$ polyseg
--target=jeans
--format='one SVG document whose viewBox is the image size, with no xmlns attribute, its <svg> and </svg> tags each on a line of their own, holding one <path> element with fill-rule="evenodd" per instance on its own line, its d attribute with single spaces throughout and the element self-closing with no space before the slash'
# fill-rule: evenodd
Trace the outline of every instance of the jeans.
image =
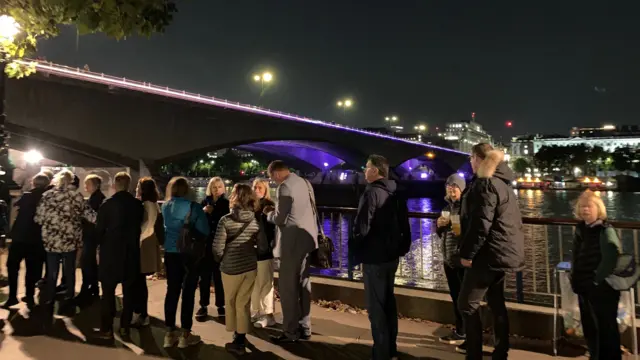
<svg viewBox="0 0 640 360">
<path fill-rule="evenodd" d="M 148 289 L 146 279 L 146 274 L 138 274 L 135 280 L 134 290 L 135 298 L 134 297 L 133 312 L 139 314 L 142 318 L 146 318 L 148 315 Z"/>
<path fill-rule="evenodd" d="M 462 315 L 466 330 L 467 344 L 467 354 L 466 359 L 477 360 L 483 359 L 482 350 L 483 341 L 481 317 L 478 311 L 482 301 L 486 294 L 488 305 L 494 317 L 494 345 L 493 360 L 507 359 L 509 347 L 509 325 L 506 304 L 505 306 L 504 290 L 505 272 L 474 268 L 466 271 L 464 277 L 458 300 L 458 308 Z"/>
<path fill-rule="evenodd" d="M 118 282 L 107 282 L 103 281 L 102 284 L 101 317 L 101 331 L 107 332 L 109 331 L 113 331 L 113 320 L 116 314 L 116 298 L 115 293 Z M 134 290 L 135 292 L 136 278 L 125 279 L 122 283 L 123 300 L 123 308 L 120 320 L 120 327 L 123 329 L 129 328 L 131 324 L 133 312 Z"/>
<path fill-rule="evenodd" d="M 464 336 L 466 333 L 465 329 L 462 315 L 458 309 L 458 299 L 465 271 L 464 268 L 457 268 L 451 267 L 445 264 L 444 266 L 445 274 L 447 279 L 449 290 L 450 295 L 452 300 L 455 318 L 456 322 L 455 323 L 456 328 L 455 330 L 458 335 Z"/>
<path fill-rule="evenodd" d="M 617 322 L 618 310 L 618 306 L 620 298 L 620 292 L 613 289 L 607 284 L 602 284 L 587 294 L 579 294 L 578 297 L 583 330 L 590 354 L 591 360 L 618 360 L 622 359 L 620 348 L 620 334 Z"/>
<path fill-rule="evenodd" d="M 46 252 L 47 271 L 46 289 L 47 288 L 46 303 L 51 303 L 55 300 L 57 277 L 58 279 L 60 265 L 60 261 L 62 261 L 64 283 L 66 287 L 65 300 L 73 299 L 75 292 L 76 257 L 76 250 L 64 253 Z"/>
<path fill-rule="evenodd" d="M 212 250 L 208 247 L 205 257 L 198 262 L 197 266 L 197 270 L 199 278 L 200 300 L 200 307 L 208 307 L 210 303 L 210 290 L 212 279 L 213 279 L 215 298 L 215 306 L 222 309 L 225 305 L 224 292 L 220 270 L 220 264 L 214 260 Z"/>
<path fill-rule="evenodd" d="M 44 262 L 44 251 L 41 244 L 26 243 L 18 241 L 14 241 L 11 245 L 7 261 L 7 268 L 9 279 L 9 299 L 17 299 L 18 281 L 18 277 L 21 263 L 24 259 L 26 263 L 26 274 L 25 279 L 26 293 L 26 297 L 33 298 L 35 294 L 35 285 L 42 275 L 42 266 Z"/>
<path fill-rule="evenodd" d="M 365 293 L 365 300 L 371 327 L 372 335 L 374 343 L 372 353 L 372 360 L 387 360 L 397 355 L 397 348 L 396 341 L 398 333 L 398 316 L 394 291 L 395 275 L 400 261 L 396 260 L 392 262 L 377 264 L 363 264 L 363 273 Z"/>
<path fill-rule="evenodd" d="M 164 262 L 167 280 L 167 290 L 164 307 L 165 315 L 165 324 L 169 330 L 176 330 L 176 316 L 178 304 L 182 293 L 181 314 L 181 325 L 184 330 L 190 331 L 193 323 L 193 314 L 195 298 L 195 293 L 198 283 L 198 276 L 195 264 L 189 259 L 182 254 L 166 252 L 164 256 Z"/>
<path fill-rule="evenodd" d="M 81 294 L 89 292 L 92 295 L 99 295 L 98 278 L 97 249 L 97 245 L 92 241 L 86 241 L 82 249 L 81 259 L 82 263 L 81 269 L 82 271 L 82 283 Z"/>
</svg>

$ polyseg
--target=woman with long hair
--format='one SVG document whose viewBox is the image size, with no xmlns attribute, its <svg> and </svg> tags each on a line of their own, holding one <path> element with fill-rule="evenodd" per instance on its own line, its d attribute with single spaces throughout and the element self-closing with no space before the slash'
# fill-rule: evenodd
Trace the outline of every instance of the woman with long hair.
<svg viewBox="0 0 640 360">
<path fill-rule="evenodd" d="M 205 258 L 198 265 L 200 296 L 200 308 L 196 314 L 196 320 L 201 322 L 206 321 L 208 314 L 208 307 L 210 303 L 210 295 L 211 279 L 213 278 L 215 297 L 215 304 L 219 316 L 225 316 L 225 311 L 224 290 L 221 275 L 219 263 L 215 261 L 213 257 L 212 246 L 213 239 L 218 223 L 222 217 L 229 213 L 229 201 L 226 197 L 226 193 L 224 181 L 219 177 L 213 177 L 209 182 L 206 189 L 206 196 L 201 205 L 207 216 L 211 233 L 207 240 Z"/>
<path fill-rule="evenodd" d="M 255 215 L 258 203 L 251 187 L 246 184 L 236 184 L 233 189 L 230 198 L 231 213 L 223 217 L 218 224 L 213 244 L 214 258 L 219 261 L 225 292 L 226 318 L 225 322 L 227 331 L 235 333 L 233 342 L 226 344 L 225 348 L 230 352 L 241 356 L 246 353 L 245 342 L 246 334 L 250 331 L 251 321 L 250 305 L 252 292 L 257 270 L 257 253 L 256 248 L 260 227 Z"/>
<path fill-rule="evenodd" d="M 159 198 L 159 193 L 155 181 L 150 177 L 142 177 L 138 182 L 136 189 L 136 197 L 143 203 L 144 209 L 144 213 L 143 222 L 141 226 L 140 247 L 140 272 L 136 280 L 136 292 L 132 325 L 137 326 L 149 326 L 149 320 L 147 307 L 148 303 L 148 290 L 146 280 L 146 276 L 151 275 L 162 270 L 162 264 L 160 247 L 160 243 L 164 238 L 164 231 L 158 235 L 158 227 L 155 225 L 160 217 L 160 208 L 157 203 Z"/>
<path fill-rule="evenodd" d="M 252 295 L 251 300 L 251 310 L 254 321 L 254 327 L 261 328 L 272 326 L 276 324 L 273 314 L 274 312 L 274 288 L 273 284 L 274 274 L 274 262 L 273 252 L 271 251 L 258 256 L 257 269 L 257 273 Z M 253 190 L 256 195 L 259 203 L 256 213 L 256 218 L 264 230 L 269 244 L 273 247 L 273 243 L 275 239 L 275 225 L 267 221 L 266 215 L 262 211 L 267 206 L 274 206 L 274 202 L 271 199 L 269 181 L 266 179 L 255 179 L 253 183 Z"/>
<path fill-rule="evenodd" d="M 204 237 L 210 234 L 209 225 L 205 214 L 199 205 L 189 200 L 190 187 L 186 178 L 182 177 L 174 177 L 168 184 L 166 194 L 166 201 L 162 207 L 165 231 L 165 249 L 164 262 L 167 281 L 167 291 L 165 299 L 165 323 L 168 329 L 164 339 L 164 348 L 170 348 L 178 342 L 178 348 L 185 348 L 200 342 L 201 338 L 191 332 L 194 305 L 198 276 L 196 269 L 196 264 L 193 258 L 181 252 L 177 244 L 187 220 L 190 231 L 197 231 Z M 181 315 L 182 333 L 178 332 L 176 325 L 176 315 L 178 302 L 182 298 Z"/>
</svg>

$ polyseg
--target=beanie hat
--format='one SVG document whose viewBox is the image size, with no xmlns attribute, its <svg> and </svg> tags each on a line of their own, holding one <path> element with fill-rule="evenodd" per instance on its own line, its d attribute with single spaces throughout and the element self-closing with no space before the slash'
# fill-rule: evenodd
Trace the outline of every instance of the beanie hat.
<svg viewBox="0 0 640 360">
<path fill-rule="evenodd" d="M 453 185 L 457 186 L 461 191 L 464 191 L 466 187 L 466 181 L 461 176 L 457 174 L 452 174 L 454 175 L 449 176 L 446 181 L 445 184 L 446 186 Z"/>
</svg>

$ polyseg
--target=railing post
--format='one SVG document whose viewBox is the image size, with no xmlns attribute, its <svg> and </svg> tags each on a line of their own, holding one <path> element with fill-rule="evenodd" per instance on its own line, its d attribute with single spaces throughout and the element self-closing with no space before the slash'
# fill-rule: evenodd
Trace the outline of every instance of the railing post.
<svg viewBox="0 0 640 360">
<path fill-rule="evenodd" d="M 354 263 L 351 252 L 350 248 L 347 244 L 347 272 L 348 278 L 349 280 L 353 280 L 353 269 L 355 264 Z M 348 239 L 351 240 L 353 235 L 353 230 L 352 232 L 353 226 L 354 216 L 350 216 L 348 222 Z"/>
<path fill-rule="evenodd" d="M 516 273 L 516 299 L 518 303 L 524 303 L 524 299 L 523 280 L 523 275 L 522 271 L 520 271 Z"/>
</svg>

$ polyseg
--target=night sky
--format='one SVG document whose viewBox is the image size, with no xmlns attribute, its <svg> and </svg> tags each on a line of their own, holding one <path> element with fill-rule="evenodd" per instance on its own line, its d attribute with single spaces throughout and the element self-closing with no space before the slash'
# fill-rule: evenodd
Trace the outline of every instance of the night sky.
<svg viewBox="0 0 640 360">
<path fill-rule="evenodd" d="M 320 119 L 360 126 L 383 126 L 385 115 L 397 114 L 406 127 L 421 122 L 433 127 L 452 121 L 470 118 L 470 112 L 477 112 L 477 120 L 497 138 L 536 132 L 568 134 L 570 126 L 597 126 L 605 123 L 638 124 L 640 89 L 640 4 L 636 1 L 615 2 L 630 5 L 614 7 L 607 2 L 562 1 L 542 2 L 507 1 L 347 0 L 191 0 L 179 2 L 179 13 L 166 33 L 150 38 L 132 38 L 118 42 L 99 35 L 76 37 L 75 29 L 66 29 L 60 37 L 39 44 L 39 55 L 58 63 L 81 67 L 88 64 L 92 70 L 252 104 L 258 104 L 259 89 L 251 78 L 254 72 L 267 69 L 274 73 L 276 81 L 261 101 L 264 106 Z M 355 100 L 357 106 L 344 117 L 335 107 L 336 100 L 348 96 Z M 507 120 L 513 120 L 513 129 L 504 127 Z"/>
</svg>

